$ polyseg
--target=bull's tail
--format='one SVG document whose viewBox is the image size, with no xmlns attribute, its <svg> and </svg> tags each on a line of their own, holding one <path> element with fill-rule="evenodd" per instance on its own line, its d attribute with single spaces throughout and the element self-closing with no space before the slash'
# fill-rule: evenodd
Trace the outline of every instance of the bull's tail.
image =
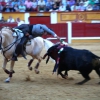
<svg viewBox="0 0 100 100">
<path fill-rule="evenodd" d="M 50 41 L 46 39 L 44 39 L 44 46 L 46 51 L 51 47 L 55 44 Z M 51 58 L 54 63 L 55 61 Z"/>
</svg>

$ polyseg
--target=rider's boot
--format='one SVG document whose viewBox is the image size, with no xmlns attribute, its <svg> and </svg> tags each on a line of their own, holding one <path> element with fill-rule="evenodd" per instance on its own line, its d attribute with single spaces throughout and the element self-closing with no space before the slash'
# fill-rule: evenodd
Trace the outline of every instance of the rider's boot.
<svg viewBox="0 0 100 100">
<path fill-rule="evenodd" d="M 2 48 L 0 43 L 0 45 L 0 51 Z"/>
<path fill-rule="evenodd" d="M 22 41 L 21 39 L 21 45 L 22 43 L 21 48 L 21 54 L 23 57 L 23 58 L 27 59 L 25 54 L 26 48 L 27 37 L 23 37 Z"/>
<path fill-rule="evenodd" d="M 27 59 L 25 54 L 23 50 L 21 53 L 21 54 L 23 58 Z"/>
<path fill-rule="evenodd" d="M 16 52 L 15 54 L 14 52 L 12 59 L 12 61 L 18 61 L 17 56 Z"/>
</svg>

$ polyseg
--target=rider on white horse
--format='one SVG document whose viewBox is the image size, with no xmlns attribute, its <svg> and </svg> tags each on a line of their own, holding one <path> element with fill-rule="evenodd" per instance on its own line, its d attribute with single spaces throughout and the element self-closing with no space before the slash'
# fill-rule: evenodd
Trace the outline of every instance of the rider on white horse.
<svg viewBox="0 0 100 100">
<path fill-rule="evenodd" d="M 14 54 L 13 55 L 12 59 L 13 61 L 17 61 L 17 56 L 21 55 L 20 54 L 25 58 L 26 58 L 24 52 L 23 54 L 23 50 L 25 50 L 25 47 L 24 47 L 26 43 L 29 39 L 34 38 L 38 36 L 40 36 L 48 34 L 53 36 L 59 40 L 61 41 L 59 42 L 64 42 L 59 38 L 61 37 L 57 36 L 57 34 L 45 25 L 43 24 L 37 24 L 33 25 L 27 24 L 23 24 L 21 25 L 16 27 L 12 30 L 16 31 L 16 29 L 17 29 L 21 30 L 24 34 L 24 35 L 21 40 L 19 44 L 17 46 Z"/>
</svg>

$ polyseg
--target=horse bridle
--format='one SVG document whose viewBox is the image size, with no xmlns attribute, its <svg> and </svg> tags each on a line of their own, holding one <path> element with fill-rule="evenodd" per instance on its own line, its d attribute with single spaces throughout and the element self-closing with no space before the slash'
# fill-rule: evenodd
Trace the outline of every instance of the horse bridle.
<svg viewBox="0 0 100 100">
<path fill-rule="evenodd" d="M 1 42 L 0 40 L 0 47 L 2 48 L 0 48 L 2 52 L 4 57 L 7 59 L 5 55 L 5 52 L 11 49 L 16 42 L 22 38 L 17 39 L 19 38 L 15 39 L 17 40 L 3 48 L 2 47 L 2 37 L 0 33 Z M 6 50 L 4 50 L 5 48 Z M 2 31 L 1 32 L 2 34 Z M 9 47 L 10 48 L 8 48 L 8 47 Z M 9 61 L 10 61 L 10 60 L 9 59 Z M 6 49 L 6 48 L 7 48 L 7 49 Z"/>
</svg>

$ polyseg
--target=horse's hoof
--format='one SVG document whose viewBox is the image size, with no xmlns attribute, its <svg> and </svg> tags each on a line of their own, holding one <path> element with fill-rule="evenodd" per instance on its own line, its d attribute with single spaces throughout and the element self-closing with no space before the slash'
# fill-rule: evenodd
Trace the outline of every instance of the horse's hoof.
<svg viewBox="0 0 100 100">
<path fill-rule="evenodd" d="M 14 69 L 12 73 L 15 73 Z"/>
<path fill-rule="evenodd" d="M 8 83 L 10 82 L 10 78 L 8 78 L 3 82 Z"/>
<path fill-rule="evenodd" d="M 11 82 L 8 80 L 3 81 L 6 83 L 7 83 Z"/>
<path fill-rule="evenodd" d="M 32 71 L 32 67 L 28 67 L 30 68 L 28 69 Z"/>
<path fill-rule="evenodd" d="M 36 72 L 34 73 L 39 74 L 39 71 L 37 70 L 34 71 Z"/>
<path fill-rule="evenodd" d="M 39 74 L 39 70 L 35 68 L 36 69 L 34 69 L 36 74 Z"/>
<path fill-rule="evenodd" d="M 39 71 L 35 71 L 36 74 L 39 74 Z"/>
</svg>

